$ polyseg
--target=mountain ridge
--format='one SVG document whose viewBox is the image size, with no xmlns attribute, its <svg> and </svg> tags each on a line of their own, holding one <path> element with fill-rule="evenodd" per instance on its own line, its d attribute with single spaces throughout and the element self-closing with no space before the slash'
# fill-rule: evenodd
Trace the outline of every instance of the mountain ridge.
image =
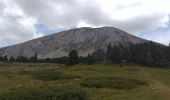
<svg viewBox="0 0 170 100">
<path fill-rule="evenodd" d="M 124 45 L 129 45 L 127 44 L 132 43 L 136 44 L 139 43 L 148 42 L 148 40 L 143 39 L 130 34 L 117 28 L 111 27 L 102 27 L 98 28 L 82 27 L 84 28 L 79 28 L 68 30 L 61 32 L 42 37 L 35 39 L 22 43 L 6 47 L 0 48 L 0 54 L 3 56 L 11 57 L 15 57 L 15 58 L 19 56 L 31 57 L 35 55 L 35 53 L 37 54 L 39 59 L 51 58 L 55 58 L 65 56 L 67 56 L 68 52 L 73 49 L 76 49 L 78 52 L 80 56 L 87 56 L 88 54 L 93 52 L 98 49 L 106 49 L 107 45 L 109 44 L 116 45 L 120 43 Z"/>
</svg>

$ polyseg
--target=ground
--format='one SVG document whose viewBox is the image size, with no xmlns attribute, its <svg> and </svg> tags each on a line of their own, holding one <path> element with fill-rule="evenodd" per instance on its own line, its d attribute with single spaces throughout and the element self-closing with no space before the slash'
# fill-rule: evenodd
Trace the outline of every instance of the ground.
<svg viewBox="0 0 170 100">
<path fill-rule="evenodd" d="M 170 69 L 166 68 L 152 68 L 129 64 L 124 65 L 121 68 L 119 64 L 115 65 L 107 64 L 84 65 L 67 66 L 56 64 L 36 64 L 16 63 L 4 63 L 0 62 L 0 95 L 7 91 L 14 88 L 29 87 L 47 86 L 51 86 L 58 85 L 56 86 L 65 85 L 77 87 L 85 91 L 88 100 L 170 100 Z"/>
</svg>

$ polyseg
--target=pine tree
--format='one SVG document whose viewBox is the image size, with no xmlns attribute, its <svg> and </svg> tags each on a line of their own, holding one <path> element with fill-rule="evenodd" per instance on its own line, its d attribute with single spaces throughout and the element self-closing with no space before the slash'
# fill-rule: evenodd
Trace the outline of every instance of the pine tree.
<svg viewBox="0 0 170 100">
<path fill-rule="evenodd" d="M 35 55 L 29 59 L 30 62 L 37 63 L 38 61 L 37 53 L 35 53 Z"/>
<path fill-rule="evenodd" d="M 16 61 L 14 57 L 10 57 L 9 61 L 11 62 L 15 62 Z"/>
<path fill-rule="evenodd" d="M 78 60 L 79 60 L 78 54 L 76 50 L 71 50 L 69 53 L 68 57 L 68 61 L 67 61 L 66 65 L 73 65 L 78 64 Z"/>
<path fill-rule="evenodd" d="M 95 51 L 92 55 L 96 63 L 100 63 L 104 61 L 105 59 L 105 55 L 106 57 L 104 50 L 100 49 L 99 49 Z"/>
<path fill-rule="evenodd" d="M 22 56 L 18 56 L 16 59 L 16 62 L 20 62 L 27 63 L 28 61 L 27 57 Z"/>
<path fill-rule="evenodd" d="M 110 43 L 107 47 L 106 54 L 106 60 L 110 63 L 112 63 L 112 59 L 113 55 L 112 49 L 113 49 L 111 44 Z"/>
<path fill-rule="evenodd" d="M 85 61 L 86 59 L 85 63 L 90 65 L 95 63 L 96 62 L 92 55 L 88 54 L 88 56 L 84 58 L 86 58 Z"/>
</svg>

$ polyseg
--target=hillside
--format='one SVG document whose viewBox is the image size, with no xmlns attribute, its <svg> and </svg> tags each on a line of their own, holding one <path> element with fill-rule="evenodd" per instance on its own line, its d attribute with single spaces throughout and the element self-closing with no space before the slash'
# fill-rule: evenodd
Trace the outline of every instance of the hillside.
<svg viewBox="0 0 170 100">
<path fill-rule="evenodd" d="M 0 63 L 0 100 L 35 100 L 39 99 L 44 100 L 56 100 L 55 97 L 58 100 L 170 100 L 170 69 L 150 68 L 134 65 L 124 65 L 124 67 L 119 67 L 121 66 L 117 64 L 109 65 L 102 64 L 88 65 L 77 65 L 70 67 L 66 67 L 62 65 L 46 63 L 42 64 L 14 63 Z"/>
<path fill-rule="evenodd" d="M 4 56 L 13 57 L 24 56 L 29 58 L 30 57 L 34 56 L 35 54 L 36 53 L 40 59 L 49 58 L 54 58 L 58 57 L 67 56 L 67 55 L 70 50 L 75 49 L 78 51 L 79 56 L 86 56 L 94 51 L 98 49 L 106 49 L 107 45 L 110 44 L 115 45 L 119 43 L 124 44 L 122 45 L 127 45 L 130 43 L 138 44 L 139 43 L 147 42 L 147 40 L 142 39 L 127 33 L 119 29 L 111 27 L 104 27 L 100 28 L 83 28 L 73 29 L 54 34 L 47 36 L 43 37 L 33 40 L 23 43 L 7 47 L 1 48 L 0 51 L 0 55 Z"/>
</svg>

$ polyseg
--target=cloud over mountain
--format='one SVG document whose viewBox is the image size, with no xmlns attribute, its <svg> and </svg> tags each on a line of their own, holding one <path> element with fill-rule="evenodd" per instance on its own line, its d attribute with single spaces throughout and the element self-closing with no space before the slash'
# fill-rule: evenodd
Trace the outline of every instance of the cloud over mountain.
<svg viewBox="0 0 170 100">
<path fill-rule="evenodd" d="M 166 28 L 168 27 L 170 8 L 168 4 L 170 4 L 170 1 L 168 0 L 161 1 L 161 0 L 131 0 L 43 0 L 45 1 L 39 0 L 1 0 L 0 3 L 0 41 L 12 41 L 9 43 L 17 43 L 32 39 L 38 37 L 43 36 L 43 34 L 36 29 L 35 25 L 42 24 L 48 27 L 55 30 L 56 28 L 60 29 L 64 28 L 65 29 L 72 27 L 81 27 L 90 26 L 94 27 L 105 26 L 111 26 L 119 28 L 124 30 L 130 33 L 138 35 L 140 33 L 149 31 L 153 30 L 157 28 Z"/>
</svg>

